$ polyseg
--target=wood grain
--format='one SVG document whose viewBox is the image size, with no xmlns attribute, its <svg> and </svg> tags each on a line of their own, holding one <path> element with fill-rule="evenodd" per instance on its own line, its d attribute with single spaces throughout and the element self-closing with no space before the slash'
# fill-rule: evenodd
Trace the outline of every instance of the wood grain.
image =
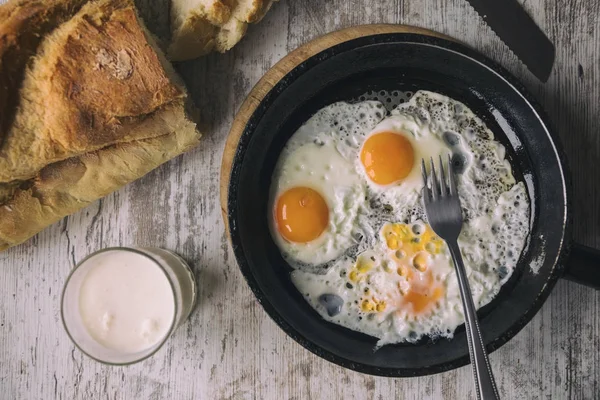
<svg viewBox="0 0 600 400">
<path fill-rule="evenodd" d="M 600 248 L 600 181 L 593 172 L 600 159 L 600 0 L 527 0 L 523 5 L 556 45 L 557 60 L 548 84 L 539 84 L 464 0 L 306 0 L 302 1 L 280 0 L 260 24 L 251 27 L 243 41 L 226 55 L 213 55 L 178 66 L 202 114 L 205 136 L 197 149 L 159 168 L 147 176 L 49 228 L 26 244 L 0 254 L 0 399 L 132 399 L 217 400 L 308 399 L 409 400 L 474 398 L 471 370 L 467 367 L 434 376 L 411 379 L 388 379 L 356 374 L 319 359 L 288 338 L 263 312 L 242 278 L 227 242 L 218 196 L 222 153 L 233 118 L 253 86 L 274 64 L 299 46 L 326 33 L 356 25 L 371 23 L 399 23 L 429 28 L 460 40 L 502 64 L 518 77 L 545 107 L 562 139 L 573 170 L 574 200 L 574 234 L 578 241 Z M 158 245 L 178 252 L 193 265 L 200 289 L 200 303 L 191 317 L 153 358 L 131 367 L 107 367 L 89 360 L 72 346 L 61 325 L 59 312 L 60 290 L 71 267 L 89 252 L 108 245 Z M 503 399 L 599 399 L 600 388 L 600 293 L 569 282 L 559 282 L 539 314 L 512 340 L 490 356 Z M 151 28 L 160 35 L 168 35 L 166 0 L 139 0 Z"/>
</svg>

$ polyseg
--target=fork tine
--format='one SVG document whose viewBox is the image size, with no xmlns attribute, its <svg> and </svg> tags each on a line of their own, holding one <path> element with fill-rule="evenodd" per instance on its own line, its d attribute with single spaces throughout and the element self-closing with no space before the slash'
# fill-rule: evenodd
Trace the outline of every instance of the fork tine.
<svg viewBox="0 0 600 400">
<path fill-rule="evenodd" d="M 457 193 L 455 177 L 455 175 L 450 154 L 448 154 L 448 161 L 447 166 L 448 164 L 449 185 L 450 195 L 454 197 Z"/>
<path fill-rule="evenodd" d="M 438 199 L 439 195 L 439 183 L 437 179 L 434 162 L 432 156 L 430 161 L 431 163 L 431 196 L 433 200 L 434 201 Z"/>
<path fill-rule="evenodd" d="M 446 180 L 446 175 L 444 169 L 444 167 L 441 154 L 440 156 L 439 154 L 440 177 L 440 187 L 441 197 L 444 197 L 448 195 L 448 190 Z"/>
<path fill-rule="evenodd" d="M 421 161 L 421 168 L 423 183 L 423 195 L 426 202 L 428 202 L 429 201 L 430 193 L 427 183 L 427 176 L 425 162 L 423 158 Z"/>
</svg>

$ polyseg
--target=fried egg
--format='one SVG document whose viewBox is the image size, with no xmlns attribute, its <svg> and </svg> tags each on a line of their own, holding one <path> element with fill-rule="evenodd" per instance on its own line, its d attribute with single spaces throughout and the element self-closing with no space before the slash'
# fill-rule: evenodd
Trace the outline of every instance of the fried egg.
<svg viewBox="0 0 600 400">
<path fill-rule="evenodd" d="M 378 102 L 366 102 L 354 105 L 340 103 L 329 106 L 317 113 L 298 130 L 283 149 L 273 174 L 269 204 L 269 223 L 271 234 L 286 260 L 293 266 L 318 271 L 330 261 L 340 256 L 359 242 L 356 238 L 360 233 L 358 217 L 365 212 L 366 184 L 360 177 L 351 161 L 342 156 L 338 148 L 350 148 L 356 145 L 351 139 L 379 122 L 386 112 Z"/>
<path fill-rule="evenodd" d="M 415 340 L 423 334 L 439 334 L 443 326 L 456 323 L 453 315 L 444 310 L 447 288 L 444 283 L 453 272 L 445 245 L 433 232 L 430 227 L 420 220 L 412 224 L 386 223 L 380 233 L 380 246 L 359 255 L 356 260 L 345 260 L 329 270 L 325 277 L 297 270 L 292 273 L 292 281 L 309 302 L 324 318 L 356 331 L 380 338 L 381 344 Z"/>
<path fill-rule="evenodd" d="M 366 181 L 373 191 L 379 192 L 393 188 L 403 194 L 418 191 L 422 188 L 422 180 L 419 165 L 421 159 L 429 159 L 449 152 L 449 148 L 437 137 L 430 131 L 429 126 L 420 125 L 413 115 L 398 112 L 382 121 L 365 137 L 356 160 L 359 165 L 357 169 L 362 172 Z"/>
<path fill-rule="evenodd" d="M 419 91 L 388 114 L 382 102 L 336 103 L 321 110 L 301 127 L 291 138 L 281 155 L 273 176 L 269 206 L 271 233 L 282 253 L 295 269 L 291 274 L 292 281 L 311 306 L 326 320 L 379 339 L 378 345 L 418 340 L 424 336 L 451 338 L 456 327 L 464 322 L 458 283 L 450 255 L 445 244 L 428 225 L 421 201 L 422 183 L 418 166 L 420 159 L 451 155 L 465 219 L 459 240 L 476 306 L 481 307 L 491 301 L 511 275 L 525 246 L 529 230 L 529 200 L 523 183 L 515 180 L 504 149 L 484 123 L 463 104 L 437 93 Z"/>
</svg>

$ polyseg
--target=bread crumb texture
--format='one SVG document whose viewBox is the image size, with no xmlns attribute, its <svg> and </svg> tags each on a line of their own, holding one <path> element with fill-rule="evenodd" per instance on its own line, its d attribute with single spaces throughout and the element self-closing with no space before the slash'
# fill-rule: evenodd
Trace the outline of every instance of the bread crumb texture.
<svg viewBox="0 0 600 400">
<path fill-rule="evenodd" d="M 246 32 L 248 24 L 259 22 L 270 8 L 274 0 L 171 0 L 171 43 L 168 50 L 168 57 L 174 61 L 181 61 L 195 58 L 213 51 L 224 52 L 230 49 L 241 40 Z"/>
</svg>

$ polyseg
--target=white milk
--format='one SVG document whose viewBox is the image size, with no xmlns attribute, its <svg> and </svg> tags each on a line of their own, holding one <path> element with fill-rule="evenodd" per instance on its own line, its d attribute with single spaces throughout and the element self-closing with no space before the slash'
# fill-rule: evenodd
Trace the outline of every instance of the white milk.
<svg viewBox="0 0 600 400">
<path fill-rule="evenodd" d="M 85 262 L 91 264 L 80 288 L 79 306 L 82 322 L 91 336 L 103 346 L 123 352 L 132 353 L 144 350 L 154 345 L 165 337 L 172 325 L 175 314 L 175 302 L 173 290 L 165 273 L 157 264 L 147 257 L 136 253 L 124 251 L 109 251 L 98 255 Z"/>
<path fill-rule="evenodd" d="M 193 273 L 185 261 L 173 252 L 157 248 L 108 248 L 91 254 L 75 267 L 67 279 L 61 300 L 61 315 L 67 333 L 81 351 L 98 361 L 113 365 L 125 365 L 143 360 L 158 351 L 177 326 L 181 325 L 190 315 L 196 300 L 196 286 Z"/>
</svg>

